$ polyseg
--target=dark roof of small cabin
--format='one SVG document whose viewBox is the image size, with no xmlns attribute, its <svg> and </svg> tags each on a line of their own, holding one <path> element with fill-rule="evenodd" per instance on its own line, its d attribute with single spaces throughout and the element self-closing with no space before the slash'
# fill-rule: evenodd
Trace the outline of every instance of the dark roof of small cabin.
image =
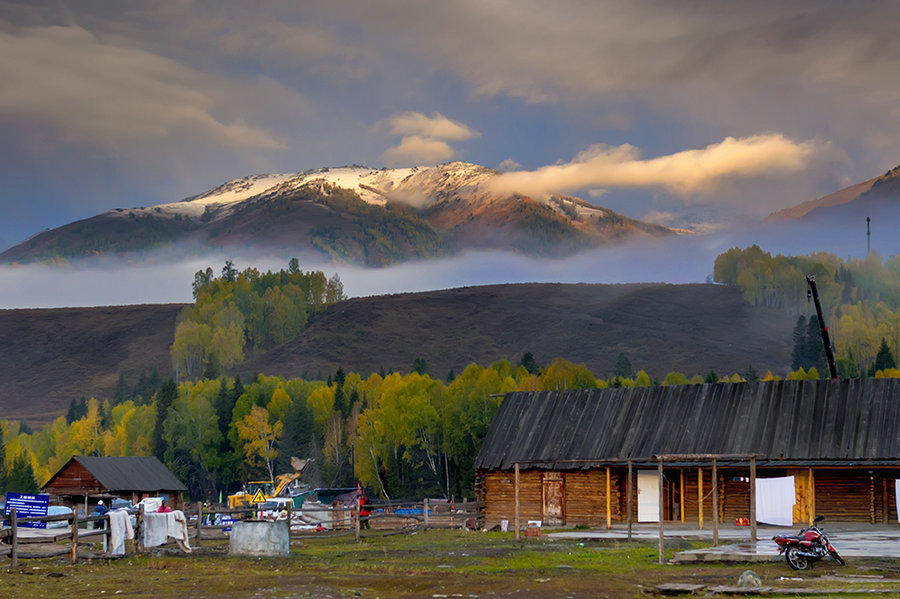
<svg viewBox="0 0 900 599">
<path fill-rule="evenodd" d="M 44 487 L 49 487 L 59 474 L 66 470 L 73 461 L 77 461 L 108 491 L 187 491 L 185 485 L 179 481 L 159 459 L 154 456 L 136 456 L 114 457 L 90 456 L 73 456 L 61 469 L 48 480 Z"/>
<path fill-rule="evenodd" d="M 524 468 L 570 469 L 590 466 L 563 460 L 590 460 L 610 464 L 665 455 L 701 454 L 758 455 L 761 465 L 777 463 L 786 465 L 863 464 L 900 465 L 900 379 L 852 379 L 834 380 L 780 381 L 511 393 L 504 397 L 474 465 L 481 470 L 510 470 L 517 462 Z"/>
</svg>

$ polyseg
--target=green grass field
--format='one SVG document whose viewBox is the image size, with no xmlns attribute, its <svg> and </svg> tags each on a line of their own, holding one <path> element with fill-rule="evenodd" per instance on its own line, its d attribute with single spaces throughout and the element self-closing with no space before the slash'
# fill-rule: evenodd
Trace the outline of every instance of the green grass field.
<svg viewBox="0 0 900 599">
<path fill-rule="evenodd" d="M 9 598 L 130 597 L 176 598 L 213 597 L 235 598 L 352 597 L 375 598 L 404 597 L 574 597 L 642 597 L 660 583 L 673 582 L 733 586 L 742 572 L 750 567 L 762 577 L 764 586 L 818 588 L 896 588 L 900 578 L 891 564 L 851 564 L 843 568 L 821 562 L 812 572 L 794 573 L 784 563 L 712 565 L 658 565 L 655 546 L 646 543 L 594 542 L 550 539 L 546 537 L 516 541 L 512 534 L 436 530 L 409 535 L 370 537 L 357 544 L 351 536 L 294 540 L 289 558 L 242 558 L 228 556 L 227 542 L 206 540 L 189 555 L 167 548 L 110 561 L 96 559 L 73 566 L 64 558 L 24 559 L 16 569 L 9 569 L 9 559 L 0 562 L 0 596 Z M 883 579 L 852 584 L 846 577 L 862 573 L 884 575 Z"/>
</svg>

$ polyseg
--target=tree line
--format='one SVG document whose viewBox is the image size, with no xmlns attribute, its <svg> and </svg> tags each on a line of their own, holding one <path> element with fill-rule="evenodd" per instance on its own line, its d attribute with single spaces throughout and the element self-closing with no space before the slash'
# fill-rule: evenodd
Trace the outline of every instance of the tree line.
<svg viewBox="0 0 900 599">
<path fill-rule="evenodd" d="M 794 335 L 794 359 L 792 367 L 824 367 L 824 346 L 815 344 L 812 339 L 819 331 L 818 319 L 808 297 L 806 277 L 811 275 L 815 277 L 825 319 L 834 347 L 836 360 L 841 376 L 874 376 L 878 371 L 893 368 L 886 351 L 896 357 L 900 348 L 900 254 L 885 260 L 873 251 L 864 259 L 842 259 L 831 254 L 819 253 L 800 256 L 773 255 L 754 245 L 743 249 L 733 248 L 719 255 L 715 261 L 714 278 L 716 282 L 739 288 L 747 302 L 778 308 L 798 317 Z M 822 347 L 822 355 L 816 356 L 816 347 Z M 808 342 L 806 351 L 800 346 Z"/>
<path fill-rule="evenodd" d="M 473 363 L 457 376 L 450 372 L 444 380 L 430 377 L 424 360 L 418 359 L 408 374 L 392 373 L 363 375 L 338 369 L 323 381 L 260 375 L 251 380 L 222 376 L 177 383 L 173 378 L 162 381 L 150 401 L 129 397 L 117 404 L 86 399 L 84 413 L 70 413 L 33 432 L 19 422 L 0 421 L 0 443 L 4 444 L 2 472 L 10 491 L 21 487 L 21 479 L 30 477 L 32 491 L 75 455 L 156 455 L 187 485 L 192 499 L 218 498 L 236 490 L 249 480 L 270 480 L 275 475 L 291 471 L 290 456 L 316 458 L 305 479 L 315 486 L 355 486 L 358 481 L 383 498 L 439 497 L 474 498 L 474 461 L 504 393 L 522 391 L 693 384 L 781 379 L 770 372 L 761 375 L 750 365 L 745 372 L 721 377 L 713 371 L 691 376 L 672 371 L 660 380 L 632 367 L 625 353 L 619 355 L 613 375 L 598 380 L 586 366 L 558 358 L 540 367 L 529 351 L 515 365 L 505 360 L 484 367 Z M 819 378 L 818 370 L 801 368 L 786 374 L 786 379 Z M 900 376 L 896 369 L 878 376 Z"/>
<path fill-rule="evenodd" d="M 218 278 L 210 267 L 196 273 L 192 284 L 194 304 L 185 308 L 178 317 L 171 352 L 173 367 L 178 380 L 194 380 L 204 375 L 212 376 L 241 362 L 254 353 L 281 343 L 294 337 L 305 327 L 309 318 L 345 298 L 342 282 L 336 273 L 328 279 L 322 271 L 302 272 L 297 258 L 292 258 L 286 270 L 261 273 L 253 267 L 238 272 L 232 261 L 227 260 Z"/>
</svg>

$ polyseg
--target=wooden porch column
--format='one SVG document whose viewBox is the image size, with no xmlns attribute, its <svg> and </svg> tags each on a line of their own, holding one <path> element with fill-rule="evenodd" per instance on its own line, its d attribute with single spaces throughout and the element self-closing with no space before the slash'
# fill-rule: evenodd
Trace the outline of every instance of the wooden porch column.
<svg viewBox="0 0 900 599">
<path fill-rule="evenodd" d="M 514 464 L 515 480 L 514 486 L 515 494 L 515 537 L 517 541 L 520 539 L 520 468 L 518 463 Z"/>
<path fill-rule="evenodd" d="M 611 527 L 611 470 L 608 465 L 606 468 L 606 528 L 610 529 Z"/>
<path fill-rule="evenodd" d="M 888 494 L 888 481 L 887 477 L 883 475 L 882 478 L 882 488 L 883 524 L 889 524 Z"/>
<path fill-rule="evenodd" d="M 680 479 L 679 499 L 680 513 L 680 520 L 683 525 L 685 518 L 684 483 L 684 469 L 679 469 Z"/>
<path fill-rule="evenodd" d="M 751 542 L 756 542 L 757 538 L 756 501 L 756 457 L 752 455 L 750 465 L 750 538 Z"/>
<path fill-rule="evenodd" d="M 697 471 L 698 479 L 698 515 L 699 529 L 703 530 L 703 478 L 702 467 L 698 467 Z"/>
<path fill-rule="evenodd" d="M 627 463 L 627 526 L 628 530 L 627 533 L 627 540 L 632 541 L 632 526 L 633 522 L 632 515 L 632 500 L 633 470 L 632 461 L 629 459 Z"/>
<path fill-rule="evenodd" d="M 718 526 L 719 522 L 718 513 L 718 490 L 717 469 L 716 458 L 713 457 L 711 466 L 712 470 L 712 503 L 713 539 L 713 546 L 718 546 Z"/>
<path fill-rule="evenodd" d="M 809 507 L 808 526 L 811 526 L 815 517 L 815 489 L 813 468 L 808 468 L 809 492 Z"/>
<path fill-rule="evenodd" d="M 664 564 L 664 493 L 663 489 L 664 485 L 663 468 L 663 461 L 660 456 L 658 459 L 658 483 L 659 487 L 658 496 L 658 523 L 659 545 L 658 549 L 659 553 L 658 560 L 658 564 Z"/>
</svg>

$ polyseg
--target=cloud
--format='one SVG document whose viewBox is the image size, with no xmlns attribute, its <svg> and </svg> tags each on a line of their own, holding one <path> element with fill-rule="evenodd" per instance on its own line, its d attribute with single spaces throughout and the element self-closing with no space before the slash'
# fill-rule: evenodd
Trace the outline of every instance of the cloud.
<svg viewBox="0 0 900 599">
<path fill-rule="evenodd" d="M 523 166 L 511 158 L 507 158 L 499 164 L 498 169 L 501 172 L 519 171 Z"/>
<path fill-rule="evenodd" d="M 254 126 L 239 118 L 227 120 L 216 116 L 216 111 L 222 108 L 228 85 L 174 61 L 138 48 L 101 39 L 81 27 L 73 26 L 24 27 L 16 32 L 0 32 L 0 78 L 4 82 L 0 90 L 0 118 L 43 124 L 58 132 L 61 139 L 117 148 L 125 144 L 188 134 L 204 139 L 210 144 L 239 149 L 272 150 L 285 148 L 285 143 L 273 133 Z"/>
<path fill-rule="evenodd" d="M 465 141 L 479 136 L 480 134 L 462 123 L 451 120 L 436 111 L 429 117 L 422 113 L 412 111 L 391 117 L 386 122 L 392 135 L 404 135 L 399 145 L 388 149 L 383 154 L 383 158 L 388 166 L 405 165 L 428 165 L 448 161 L 456 155 L 456 151 L 447 141 Z"/>
<path fill-rule="evenodd" d="M 731 180 L 753 178 L 772 178 L 795 173 L 805 168 L 813 158 L 826 145 L 815 141 L 795 142 L 779 134 L 767 134 L 738 139 L 731 137 L 702 149 L 688 150 L 652 159 L 642 159 L 638 149 L 628 144 L 614 147 L 598 145 L 585 150 L 569 163 L 546 166 L 533 171 L 521 171 L 501 174 L 489 183 L 492 190 L 505 193 L 520 193 L 539 197 L 550 193 L 567 192 L 593 187 L 614 188 L 661 188 L 684 198 L 697 195 L 707 195 Z"/>
<path fill-rule="evenodd" d="M 400 115 L 396 115 L 387 119 L 392 135 L 408 135 L 447 141 L 464 141 L 481 135 L 462 123 L 453 121 L 441 114 L 436 112 L 429 117 L 419 112 L 412 111 Z"/>
</svg>

